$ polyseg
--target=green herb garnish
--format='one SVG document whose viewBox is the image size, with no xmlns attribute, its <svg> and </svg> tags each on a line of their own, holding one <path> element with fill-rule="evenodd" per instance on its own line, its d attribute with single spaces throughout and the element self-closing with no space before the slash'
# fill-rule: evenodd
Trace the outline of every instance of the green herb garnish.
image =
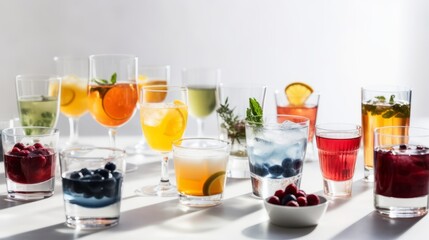
<svg viewBox="0 0 429 240">
<path fill-rule="evenodd" d="M 239 144 L 240 142 L 240 138 L 245 138 L 245 125 L 243 120 L 240 120 L 238 116 L 234 114 L 234 109 L 235 108 L 231 109 L 228 102 L 228 98 L 226 98 L 224 104 L 220 104 L 220 106 L 216 111 L 224 122 L 220 126 L 225 129 L 227 131 L 228 137 L 231 141 L 232 145 L 236 139 Z"/>
<path fill-rule="evenodd" d="M 117 79 L 117 74 L 116 72 L 112 74 L 110 81 L 103 79 L 98 79 L 94 78 L 93 81 L 100 85 L 112 85 L 116 83 Z"/>
<path fill-rule="evenodd" d="M 261 125 L 263 122 L 263 111 L 261 106 L 255 98 L 249 98 L 249 104 L 250 108 L 247 108 L 246 115 L 247 113 L 246 120 L 252 123 L 257 125 Z"/>
<path fill-rule="evenodd" d="M 368 101 L 362 105 L 362 115 L 381 115 L 383 118 L 388 119 L 393 117 L 400 118 L 410 118 L 410 105 L 406 103 L 399 101 L 395 101 L 395 95 L 391 95 L 388 102 L 386 102 L 386 98 L 383 96 L 377 96 L 373 99 Z"/>
</svg>

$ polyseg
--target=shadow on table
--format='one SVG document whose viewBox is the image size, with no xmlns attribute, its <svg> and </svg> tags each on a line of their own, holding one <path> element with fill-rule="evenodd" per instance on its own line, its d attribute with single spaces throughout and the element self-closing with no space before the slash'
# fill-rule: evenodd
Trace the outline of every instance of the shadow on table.
<svg viewBox="0 0 429 240">
<path fill-rule="evenodd" d="M 36 200 L 27 200 L 29 201 L 19 200 L 9 199 L 6 193 L 0 193 L 0 210 L 2 209 L 6 209 L 12 207 L 21 205 L 38 201 L 42 201 L 44 199 Z M 62 195 L 61 186 L 56 185 L 54 190 L 54 194 L 58 194 L 59 191 Z"/>
<path fill-rule="evenodd" d="M 267 219 L 267 221 L 254 225 L 243 230 L 242 232 L 246 237 L 256 239 L 292 239 L 306 236 L 314 230 L 317 226 L 308 227 L 302 228 L 289 228 L 277 226 L 270 223 Z"/>
<path fill-rule="evenodd" d="M 334 235 L 334 239 L 353 239 L 357 238 L 362 239 L 394 239 L 399 237 L 410 228 L 419 221 L 422 217 L 418 218 L 402 219 L 393 219 L 385 217 L 379 214 L 375 211 L 374 211 L 359 220 L 335 236 Z"/>
<path fill-rule="evenodd" d="M 360 194 L 364 193 L 369 190 L 373 191 L 371 190 L 373 189 L 372 184 L 372 183 L 365 182 L 362 178 L 360 180 L 353 182 L 352 191 L 352 197 L 348 198 L 339 198 L 329 199 L 329 205 L 327 211 L 331 211 L 336 209 L 340 207 L 350 201 L 355 197 Z M 321 191 L 316 193 L 316 194 L 323 195 L 323 190 Z"/>
<path fill-rule="evenodd" d="M 66 226 L 65 223 L 61 223 L 55 225 L 26 232 L 14 235 L 8 238 L 2 238 L 5 239 L 9 239 L 18 240 L 22 239 L 27 240 L 27 239 L 38 240 L 44 240 L 49 239 L 62 240 L 77 239 L 103 230 L 89 231 L 81 231 L 75 230 Z"/>
<path fill-rule="evenodd" d="M 221 205 L 209 208 L 190 208 L 182 206 L 177 199 L 159 203 L 128 211 L 121 214 L 121 222 L 115 231 L 128 231 L 141 228 L 155 226 L 163 228 L 171 234 L 175 232 L 186 233 L 192 233 L 209 231 L 215 229 L 220 228 L 231 222 L 262 209 L 262 202 L 255 201 L 251 194 L 247 194 L 224 200 Z M 220 218 L 224 221 L 219 221 Z"/>
</svg>

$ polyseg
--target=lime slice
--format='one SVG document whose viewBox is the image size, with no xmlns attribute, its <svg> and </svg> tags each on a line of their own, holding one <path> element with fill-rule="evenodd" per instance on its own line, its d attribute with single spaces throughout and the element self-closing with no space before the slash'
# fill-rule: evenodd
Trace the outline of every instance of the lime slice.
<svg viewBox="0 0 429 240">
<path fill-rule="evenodd" d="M 204 196 L 208 196 L 222 193 L 223 191 L 225 179 L 225 171 L 219 171 L 210 176 L 205 182 L 203 186 L 203 194 Z"/>
</svg>

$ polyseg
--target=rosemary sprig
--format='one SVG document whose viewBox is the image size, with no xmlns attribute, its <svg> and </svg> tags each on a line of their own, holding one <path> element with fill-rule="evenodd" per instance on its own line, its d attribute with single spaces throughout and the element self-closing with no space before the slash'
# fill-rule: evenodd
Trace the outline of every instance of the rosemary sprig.
<svg viewBox="0 0 429 240">
<path fill-rule="evenodd" d="M 243 120 L 240 120 L 238 116 L 234 114 L 234 108 L 231 109 L 228 102 L 228 98 L 226 98 L 224 104 L 220 104 L 220 107 L 216 110 L 220 117 L 222 118 L 223 122 L 221 125 L 222 128 L 226 129 L 229 138 L 231 139 L 232 143 L 233 143 L 236 139 L 239 144 L 240 142 L 240 138 L 245 138 L 245 125 Z"/>
</svg>

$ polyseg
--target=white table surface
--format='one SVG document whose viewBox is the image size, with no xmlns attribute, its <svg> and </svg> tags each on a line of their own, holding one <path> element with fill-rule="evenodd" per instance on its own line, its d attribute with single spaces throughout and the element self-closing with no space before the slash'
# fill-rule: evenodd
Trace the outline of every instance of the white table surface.
<svg viewBox="0 0 429 240">
<path fill-rule="evenodd" d="M 124 239 L 285 239 L 295 238 L 306 239 L 427 239 L 425 233 L 429 225 L 429 217 L 410 219 L 388 219 L 374 212 L 373 201 L 372 184 L 363 183 L 363 160 L 360 152 L 356 169 L 353 187 L 353 196 L 348 199 L 341 199 L 331 200 L 327 211 L 318 225 L 314 227 L 293 229 L 280 227 L 270 224 L 261 200 L 254 198 L 251 193 L 250 179 L 228 179 L 223 203 L 215 207 L 200 209 L 186 209 L 180 206 L 177 198 L 145 197 L 136 196 L 133 191 L 140 186 L 154 184 L 159 181 L 160 171 L 160 160 L 155 157 L 145 157 L 141 155 L 129 156 L 129 161 L 138 164 L 138 170 L 127 174 L 124 183 L 120 222 L 117 226 L 104 230 L 79 232 L 64 225 L 65 218 L 64 214 L 61 184 L 57 181 L 54 196 L 43 200 L 25 203 L 19 202 L 12 202 L 6 199 L 6 188 L 3 174 L 0 178 L 0 238 L 11 239 Z M 304 167 L 301 188 L 310 193 L 322 193 L 322 179 L 317 161 L 310 162 L 306 161 Z M 130 137 L 118 136 L 117 142 L 120 148 L 138 142 L 139 137 Z M 108 137 L 85 138 L 81 141 L 102 146 L 108 144 Z M 174 183 L 174 173 L 171 165 L 170 175 Z M 1 164 L 0 171 L 4 172 L 3 164 Z"/>
</svg>

